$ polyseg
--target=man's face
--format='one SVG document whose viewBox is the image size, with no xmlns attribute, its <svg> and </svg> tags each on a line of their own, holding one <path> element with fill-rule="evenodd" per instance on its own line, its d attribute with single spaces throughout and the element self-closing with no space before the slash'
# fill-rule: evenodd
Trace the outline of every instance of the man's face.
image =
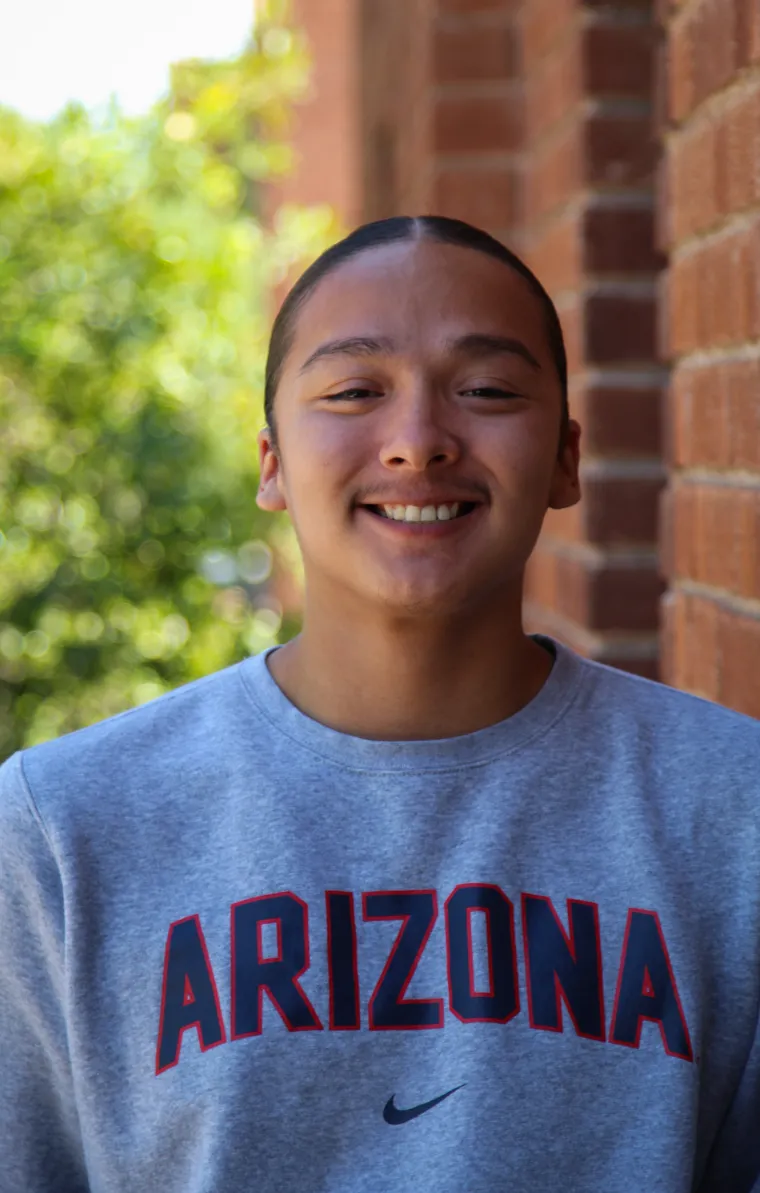
<svg viewBox="0 0 760 1193">
<path fill-rule="evenodd" d="M 280 460 L 265 429 L 260 435 L 261 486 L 258 505 L 267 510 L 288 510 L 303 554 L 307 596 L 343 599 L 348 593 L 389 613 L 445 616 L 486 607 L 521 585 L 523 569 L 537 539 L 546 509 L 570 506 L 578 500 L 578 425 L 571 421 L 566 444 L 558 458 L 561 389 L 548 345 L 543 308 L 524 279 L 504 264 L 477 251 L 423 239 L 366 250 L 321 280 L 298 314 L 293 344 L 283 368 L 276 400 Z M 383 505 L 437 506 L 456 501 L 476 503 L 472 511 L 443 522 L 398 522 L 377 512 Z M 307 362 L 324 345 L 349 340 L 375 341 L 324 354 Z M 510 352 L 499 341 L 515 341 Z"/>
</svg>

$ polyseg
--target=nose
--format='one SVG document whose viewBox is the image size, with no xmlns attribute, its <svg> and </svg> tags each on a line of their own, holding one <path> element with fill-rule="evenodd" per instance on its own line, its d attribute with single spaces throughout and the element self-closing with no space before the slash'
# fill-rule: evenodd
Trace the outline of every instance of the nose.
<svg viewBox="0 0 760 1193">
<path fill-rule="evenodd" d="M 461 446 L 458 438 L 450 424 L 451 412 L 446 410 L 446 403 L 430 386 L 420 385 L 404 394 L 399 394 L 388 410 L 387 421 L 380 454 L 383 465 L 394 469 L 405 468 L 421 472 L 433 464 L 451 464 L 461 456 Z"/>
</svg>

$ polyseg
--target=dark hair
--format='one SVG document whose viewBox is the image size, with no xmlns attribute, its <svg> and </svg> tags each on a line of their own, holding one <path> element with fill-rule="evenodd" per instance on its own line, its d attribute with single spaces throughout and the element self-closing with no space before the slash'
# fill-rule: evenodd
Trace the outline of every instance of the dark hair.
<svg viewBox="0 0 760 1193">
<path fill-rule="evenodd" d="M 284 362 L 292 345 L 297 314 L 323 277 L 343 262 L 367 249 L 394 242 L 428 239 L 474 249 L 495 258 L 519 273 L 527 282 L 544 307 L 549 345 L 561 385 L 562 397 L 562 420 L 560 446 L 564 443 L 568 420 L 567 363 L 562 329 L 553 301 L 527 265 L 511 251 L 489 234 L 463 221 L 446 217 L 428 215 L 419 217 L 393 217 L 362 225 L 321 254 L 299 278 L 287 295 L 275 319 L 270 338 L 265 375 L 265 416 L 275 448 L 277 444 L 274 402 Z"/>
</svg>

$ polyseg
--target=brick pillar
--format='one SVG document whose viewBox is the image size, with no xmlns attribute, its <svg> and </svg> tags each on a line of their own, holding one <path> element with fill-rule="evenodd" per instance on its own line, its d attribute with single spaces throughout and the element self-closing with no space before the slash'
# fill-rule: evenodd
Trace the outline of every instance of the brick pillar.
<svg viewBox="0 0 760 1193">
<path fill-rule="evenodd" d="M 291 0 L 291 22 L 306 37 L 310 58 L 310 80 L 308 94 L 295 106 L 287 136 L 296 157 L 293 173 L 265 187 L 265 211 L 270 218 L 281 204 L 327 205 L 333 208 L 343 227 L 351 227 L 360 222 L 361 195 L 358 54 L 359 0 Z"/>
<path fill-rule="evenodd" d="M 654 244 L 654 184 L 657 145 L 651 108 L 656 34 L 649 0 L 524 0 L 520 14 L 525 95 L 525 133 L 523 215 L 517 245 L 555 299 L 565 331 L 570 371 L 570 408 L 583 427 L 582 503 L 570 511 L 550 512 L 528 572 L 526 587 L 526 626 L 553 634 L 587 656 L 654 678 L 658 675 L 658 605 L 663 586 L 657 560 L 657 506 L 665 478 L 660 446 L 660 409 L 667 374 L 657 360 L 656 315 L 658 275 L 664 263 Z"/>
<path fill-rule="evenodd" d="M 659 226 L 671 257 L 666 296 L 666 339 L 674 366 L 669 401 L 669 453 L 673 477 L 663 503 L 663 561 L 669 577 L 662 631 L 665 678 L 669 683 L 760 717 L 760 8 L 756 0 L 688 0 L 666 7 L 668 108 L 666 171 Z"/>
<path fill-rule="evenodd" d="M 517 180 L 522 134 L 522 111 L 515 24 L 510 4 L 500 0 L 381 0 L 365 0 L 363 10 L 363 122 L 365 151 L 364 218 L 373 219 L 390 215 L 432 213 L 465 219 L 501 238 L 511 237 L 516 215 Z"/>
</svg>

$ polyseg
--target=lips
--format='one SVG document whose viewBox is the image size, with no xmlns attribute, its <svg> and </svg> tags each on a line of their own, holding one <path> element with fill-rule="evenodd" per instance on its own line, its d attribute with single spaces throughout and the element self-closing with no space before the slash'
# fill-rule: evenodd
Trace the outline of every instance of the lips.
<svg viewBox="0 0 760 1193">
<path fill-rule="evenodd" d="M 461 493 L 455 494 L 449 492 L 432 495 L 431 494 L 401 497 L 397 495 L 379 497 L 373 500 L 363 501 L 359 505 L 368 508 L 375 508 L 385 505 L 417 506 L 422 507 L 430 505 L 438 506 L 459 503 L 470 505 L 483 504 L 483 499 L 470 493 L 466 494 Z"/>
</svg>

